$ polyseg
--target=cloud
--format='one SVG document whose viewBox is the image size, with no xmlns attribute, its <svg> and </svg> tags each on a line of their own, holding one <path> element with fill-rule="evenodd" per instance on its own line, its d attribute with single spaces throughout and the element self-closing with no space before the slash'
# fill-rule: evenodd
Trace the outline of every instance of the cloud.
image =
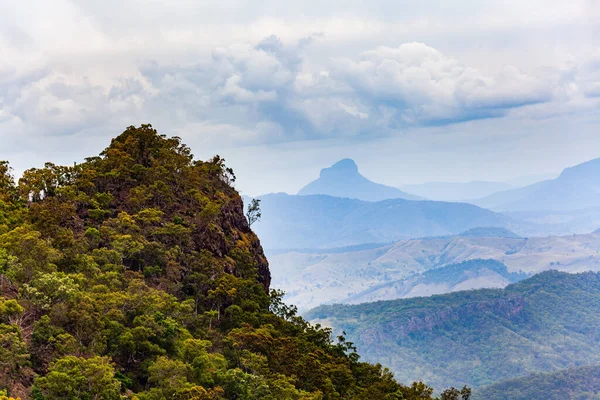
<svg viewBox="0 0 600 400">
<path fill-rule="evenodd" d="M 510 64 L 493 74 L 483 72 L 422 43 L 408 43 L 395 47 L 379 46 L 351 57 L 313 59 L 309 50 L 313 44 L 325 39 L 320 35 L 312 35 L 287 44 L 273 34 L 255 43 L 244 42 L 214 48 L 207 59 L 190 65 L 179 65 L 154 61 L 140 62 L 131 74 L 118 77 L 109 83 L 93 83 L 90 79 L 53 71 L 49 66 L 19 75 L 13 67 L 0 70 L 0 122 L 20 123 L 31 135 L 73 135 L 91 127 L 117 127 L 148 120 L 179 134 L 200 128 L 205 145 L 242 145 L 324 138 L 390 136 L 409 128 L 432 125 L 438 126 L 478 119 L 504 117 L 518 110 L 530 110 L 540 116 L 540 109 L 531 106 L 572 102 L 577 98 L 595 98 L 600 92 L 598 59 L 590 57 L 563 70 L 551 69 L 540 72 L 525 73 Z M 528 111 L 519 111 L 520 117 L 525 117 Z M 212 128 L 216 134 L 206 133 Z"/>
<path fill-rule="evenodd" d="M 527 106 L 569 101 L 576 95 L 568 87 L 595 79 L 593 62 L 572 67 L 568 73 L 557 70 L 526 73 L 509 64 L 495 74 L 486 74 L 422 43 L 409 43 L 394 47 L 380 46 L 351 58 L 329 58 L 318 61 L 312 60 L 304 51 L 309 39 L 286 45 L 276 37 L 270 36 L 254 45 L 247 43 L 216 48 L 206 62 L 186 67 L 150 63 L 141 68 L 141 76 L 151 84 L 153 94 L 146 99 L 146 106 L 156 110 L 156 115 L 169 104 L 170 109 L 183 110 L 188 121 L 222 126 L 227 123 L 248 131 L 269 125 L 276 134 L 250 135 L 253 140 L 278 141 L 356 136 L 363 137 L 393 135 L 404 129 L 417 126 L 442 125 L 478 119 L 503 117 L 514 111 Z M 583 91 L 589 95 L 595 86 L 589 83 Z"/>
<path fill-rule="evenodd" d="M 508 110 L 528 104 L 550 101 L 551 92 L 545 84 L 535 77 L 525 75 L 512 66 L 506 66 L 501 73 L 494 76 L 484 75 L 473 67 L 469 67 L 435 49 L 420 43 L 408 43 L 395 48 L 382 46 L 370 51 L 364 52 L 358 60 L 347 59 L 338 62 L 334 69 L 334 76 L 348 84 L 359 98 L 367 103 L 372 115 L 379 109 L 387 111 L 395 125 L 410 124 L 442 124 L 473 119 L 504 116 Z"/>
</svg>

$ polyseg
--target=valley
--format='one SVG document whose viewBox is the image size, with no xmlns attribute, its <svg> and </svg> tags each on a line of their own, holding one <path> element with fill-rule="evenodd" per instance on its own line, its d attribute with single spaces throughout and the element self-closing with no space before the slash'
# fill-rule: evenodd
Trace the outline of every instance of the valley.
<svg viewBox="0 0 600 400">
<path fill-rule="evenodd" d="M 494 260 L 505 265 L 508 273 L 523 273 L 527 276 L 551 269 L 570 272 L 600 271 L 600 233 L 580 235 L 523 238 L 513 237 L 457 236 L 406 240 L 371 248 L 336 251 L 320 250 L 296 250 L 276 252 L 266 252 L 273 269 L 273 285 L 287 292 L 286 300 L 296 305 L 302 310 L 328 303 L 354 303 L 429 295 L 486 287 L 503 287 L 511 282 L 495 271 L 480 267 L 470 275 L 465 273 L 458 282 L 429 282 L 418 277 L 422 273 L 471 260 Z"/>
</svg>

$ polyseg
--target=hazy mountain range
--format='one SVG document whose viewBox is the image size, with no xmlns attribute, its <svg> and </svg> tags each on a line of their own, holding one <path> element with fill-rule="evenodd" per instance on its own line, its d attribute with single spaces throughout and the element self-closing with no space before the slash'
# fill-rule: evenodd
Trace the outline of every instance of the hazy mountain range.
<svg viewBox="0 0 600 400">
<path fill-rule="evenodd" d="M 523 236 L 558 235 L 590 232 L 600 227 L 600 159 L 595 160 L 564 170 L 558 178 L 541 182 L 518 189 L 499 192 L 472 202 L 479 208 L 467 203 L 461 203 L 415 200 L 411 201 L 405 200 L 417 198 L 397 189 L 372 182 L 359 174 L 357 165 L 351 160 L 345 159 L 322 171 L 320 177 L 299 191 L 299 195 L 275 194 L 260 196 L 263 219 L 255 227 L 267 249 L 336 247 L 369 243 L 382 243 L 417 237 L 457 234 L 468 229 L 481 226 L 506 227 Z M 467 197 L 468 193 L 457 191 L 455 197 Z M 504 210 L 502 214 L 485 209 Z"/>
<path fill-rule="evenodd" d="M 542 273 L 502 289 L 484 289 L 427 297 L 351 305 L 322 306 L 305 314 L 311 320 L 334 328 L 335 332 L 346 332 L 348 339 L 355 343 L 366 360 L 379 362 L 390 367 L 400 381 L 410 381 L 418 377 L 428 383 L 438 387 L 468 385 L 476 388 L 536 372 L 551 371 L 600 363 L 600 273 L 570 274 L 551 271 Z"/>
<path fill-rule="evenodd" d="M 471 228 L 486 226 L 504 227 L 518 230 L 522 225 L 510 217 L 469 204 L 428 201 L 411 201 L 403 199 L 390 199 L 377 202 L 369 202 L 353 199 L 319 195 L 304 196 L 281 194 L 273 194 L 258 197 L 261 201 L 262 220 L 253 227 L 261 238 L 261 243 L 268 249 L 313 248 L 337 247 L 367 243 L 385 243 L 409 238 L 457 234 Z"/>
</svg>

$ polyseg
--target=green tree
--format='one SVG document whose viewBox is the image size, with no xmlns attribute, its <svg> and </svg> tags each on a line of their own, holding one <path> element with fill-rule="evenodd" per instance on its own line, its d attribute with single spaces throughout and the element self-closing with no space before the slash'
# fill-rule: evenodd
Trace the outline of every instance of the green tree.
<svg viewBox="0 0 600 400">
<path fill-rule="evenodd" d="M 35 386 L 47 400 L 107 400 L 120 399 L 121 383 L 115 377 L 115 371 L 108 358 L 102 357 L 93 357 L 88 359 L 68 356 L 59 359 L 51 365 L 48 374 L 35 380 Z"/>
<path fill-rule="evenodd" d="M 260 199 L 252 199 L 250 204 L 248 206 L 246 214 L 246 217 L 250 226 L 259 220 L 262 216 L 262 214 L 260 208 Z"/>
</svg>

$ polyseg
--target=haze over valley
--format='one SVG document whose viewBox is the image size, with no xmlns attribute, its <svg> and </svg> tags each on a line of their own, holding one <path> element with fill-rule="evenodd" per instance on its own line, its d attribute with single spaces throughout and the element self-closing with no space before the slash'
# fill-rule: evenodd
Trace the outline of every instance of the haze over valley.
<svg viewBox="0 0 600 400">
<path fill-rule="evenodd" d="M 368 180 L 361 175 L 355 162 L 346 159 L 322 170 L 320 178 L 309 184 L 295 196 L 282 193 L 259 196 L 263 218 L 255 227 L 273 265 L 274 284 L 286 291 L 288 300 L 303 310 L 333 302 L 361 302 L 428 295 L 484 287 L 504 287 L 512 281 L 497 271 L 479 268 L 451 282 L 420 280 L 421 273 L 470 260 L 495 260 L 505 265 L 507 273 L 522 273 L 527 276 L 549 269 L 576 272 L 599 269 L 600 236 L 594 232 L 600 224 L 600 204 L 595 187 L 600 177 L 600 160 L 595 160 L 566 169 L 558 178 L 487 196 L 473 203 L 485 202 L 498 197 L 518 197 L 525 193 L 524 204 L 549 204 L 530 197 L 573 191 L 578 186 L 577 195 L 554 195 L 553 200 L 556 210 L 541 208 L 535 211 L 494 211 L 464 202 L 444 202 L 418 198 Z M 365 200 L 364 192 L 360 187 L 372 194 L 372 201 Z M 455 192 L 456 197 L 465 197 L 471 193 L 467 186 L 465 195 Z"/>
</svg>

